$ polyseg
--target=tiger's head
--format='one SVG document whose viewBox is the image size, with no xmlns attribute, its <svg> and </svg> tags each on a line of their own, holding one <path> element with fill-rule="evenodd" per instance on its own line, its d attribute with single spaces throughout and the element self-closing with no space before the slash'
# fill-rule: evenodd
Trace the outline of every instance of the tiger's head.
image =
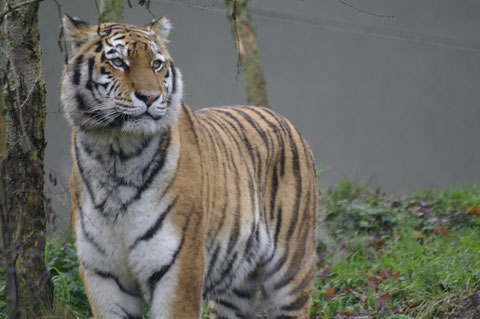
<svg viewBox="0 0 480 319">
<path fill-rule="evenodd" d="M 66 37 L 71 43 L 72 53 L 68 63 L 65 67 L 62 82 L 61 99 L 67 119 L 75 130 L 93 131 L 103 131 L 111 129 L 126 133 L 149 135 L 167 130 L 177 118 L 181 103 L 183 87 L 180 71 L 175 67 L 165 45 L 171 28 L 169 20 L 164 17 L 153 21 L 145 27 L 115 23 L 103 23 L 95 26 L 66 15 L 63 20 Z"/>
</svg>

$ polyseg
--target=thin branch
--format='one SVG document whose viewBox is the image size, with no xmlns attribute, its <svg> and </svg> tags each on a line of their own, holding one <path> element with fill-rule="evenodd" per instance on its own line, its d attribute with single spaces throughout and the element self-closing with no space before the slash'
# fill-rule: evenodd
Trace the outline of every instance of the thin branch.
<svg viewBox="0 0 480 319">
<path fill-rule="evenodd" d="M 19 109 L 23 109 L 24 106 L 28 101 L 36 86 L 41 77 L 44 75 L 44 70 L 42 69 L 41 71 L 34 81 L 34 82 L 25 99 L 21 105 L 20 105 Z M 37 110 L 39 109 L 34 109 Z"/>
<path fill-rule="evenodd" d="M 204 4 L 206 5 L 201 4 L 197 4 L 184 0 L 169 0 L 173 2 L 178 2 L 186 5 L 192 8 L 203 10 L 207 9 L 208 8 L 215 7 L 215 4 Z"/>
<path fill-rule="evenodd" d="M 236 42 L 237 54 L 237 65 L 236 63 L 237 71 L 236 75 L 235 77 L 237 81 L 240 73 L 240 61 L 241 57 L 240 48 L 240 39 L 238 33 L 237 21 L 236 17 L 237 11 L 237 0 L 230 0 L 233 1 L 231 18 L 233 22 L 234 36 Z"/>
<path fill-rule="evenodd" d="M 24 6 L 44 1 L 45 0 L 29 0 L 31 1 L 26 1 L 13 6 L 11 6 L 8 2 L 6 6 L 7 8 L 0 12 L 0 24 L 3 19 L 4 16 L 12 11 L 13 11 L 23 6 Z"/>
<path fill-rule="evenodd" d="M 388 18 L 392 18 L 395 16 L 391 15 L 386 15 L 373 12 L 368 11 L 357 7 L 343 0 L 336 0 L 338 1 L 344 5 L 345 5 L 354 9 L 360 12 L 371 15 L 379 17 Z"/>
<path fill-rule="evenodd" d="M 26 143 L 28 146 L 28 151 L 31 152 L 33 147 L 33 144 L 28 135 L 26 131 L 23 115 L 23 110 L 19 107 L 23 104 L 21 100 L 21 87 L 20 78 L 18 72 L 18 71 L 13 63 L 11 63 L 8 59 L 7 64 L 7 69 L 9 64 L 10 66 L 14 76 L 15 86 L 17 105 L 17 111 L 19 124 L 22 131 L 22 134 Z"/>
<path fill-rule="evenodd" d="M 68 47 L 66 39 L 64 33 L 64 26 L 62 20 L 62 16 L 61 4 L 56 0 L 51 0 L 56 4 L 61 26 L 60 30 L 60 33 L 58 38 L 58 42 L 57 42 L 61 52 L 65 52 L 64 55 L 64 63 L 68 65 Z M 61 41 L 63 40 L 63 44 L 64 50 L 63 50 Z"/>
</svg>

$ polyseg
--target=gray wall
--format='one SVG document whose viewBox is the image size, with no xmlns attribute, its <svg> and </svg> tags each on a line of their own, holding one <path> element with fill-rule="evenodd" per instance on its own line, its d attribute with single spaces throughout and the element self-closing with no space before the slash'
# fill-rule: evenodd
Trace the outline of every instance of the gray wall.
<svg viewBox="0 0 480 319">
<path fill-rule="evenodd" d="M 480 180 L 480 149 L 478 141 L 480 134 L 480 35 L 480 0 L 366 0 L 348 2 L 367 11 L 395 17 L 389 18 L 363 13 L 334 0 L 252 0 L 251 12 L 256 26 L 260 53 L 266 75 L 269 98 L 274 109 L 291 120 L 306 137 L 314 151 L 317 163 L 323 167 L 322 184 L 328 186 L 344 178 L 353 178 L 398 194 L 410 192 L 417 187 L 427 188 L 472 182 Z M 170 51 L 184 74 L 186 92 L 185 101 L 194 109 L 213 105 L 246 103 L 242 75 L 236 80 L 236 54 L 222 0 L 188 0 L 203 7 L 193 6 L 179 0 L 152 0 L 151 11 L 157 15 L 168 15 L 175 28 L 171 35 Z M 71 164 L 69 152 L 69 130 L 61 114 L 58 95 L 63 56 L 57 46 L 59 21 L 57 9 L 53 2 L 47 1 L 41 4 L 40 21 L 46 82 L 48 90 L 47 149 L 46 172 L 55 175 L 61 186 L 48 185 L 47 190 L 54 198 L 54 209 L 60 217 L 59 225 L 65 224 L 65 212 L 68 206 L 68 197 L 65 191 Z M 94 23 L 97 18 L 95 2 L 91 0 L 66 0 L 62 2 L 62 11 Z M 132 0 L 134 7 L 126 10 L 125 22 L 144 25 L 153 17 Z"/>
</svg>

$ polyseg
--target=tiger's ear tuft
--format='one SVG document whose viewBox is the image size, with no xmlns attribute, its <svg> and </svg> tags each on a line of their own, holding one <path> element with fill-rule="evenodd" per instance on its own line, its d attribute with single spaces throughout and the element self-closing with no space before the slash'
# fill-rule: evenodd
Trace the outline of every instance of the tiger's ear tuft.
<svg viewBox="0 0 480 319">
<path fill-rule="evenodd" d="M 151 23 L 146 26 L 149 30 L 154 32 L 161 37 L 164 41 L 168 41 L 167 39 L 170 32 L 172 28 L 170 21 L 167 17 L 163 16 L 158 19 L 153 20 Z"/>
<path fill-rule="evenodd" d="M 71 43 L 72 50 L 76 49 L 84 43 L 91 38 L 94 27 L 86 22 L 79 19 L 71 16 L 66 13 L 62 20 L 63 24 L 63 30 L 66 40 Z"/>
</svg>

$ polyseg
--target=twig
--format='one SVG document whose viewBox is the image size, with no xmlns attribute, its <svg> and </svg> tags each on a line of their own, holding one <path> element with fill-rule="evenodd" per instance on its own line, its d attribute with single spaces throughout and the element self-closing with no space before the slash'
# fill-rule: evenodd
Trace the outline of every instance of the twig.
<svg viewBox="0 0 480 319">
<path fill-rule="evenodd" d="M 62 43 L 61 45 L 61 40 L 63 40 L 63 46 L 65 49 L 64 59 L 64 63 L 67 64 L 68 62 L 68 48 L 65 36 L 64 35 L 64 26 L 62 21 L 62 17 L 61 4 L 56 0 L 51 0 L 56 4 L 59 17 L 61 23 L 59 24 L 61 25 L 60 32 L 58 39 L 58 45 L 60 49 L 60 50 L 63 54 Z"/>
<path fill-rule="evenodd" d="M 356 10 L 363 13 L 379 17 L 388 18 L 392 18 L 395 16 L 391 15 L 387 15 L 371 12 L 357 7 L 343 0 L 336 0 L 343 4 Z"/>
<path fill-rule="evenodd" d="M 21 105 L 20 105 L 19 109 L 23 109 L 24 105 L 26 104 L 29 99 L 35 88 L 35 87 L 40 79 L 43 75 L 44 74 L 44 70 L 41 70 L 41 71 L 35 80 L 25 99 Z M 37 108 L 36 110 L 38 110 Z"/>
<path fill-rule="evenodd" d="M 19 124 L 23 134 L 24 139 L 26 142 L 28 146 L 28 151 L 31 152 L 33 147 L 33 144 L 28 135 L 26 131 L 23 115 L 23 110 L 19 107 L 24 104 L 21 101 L 21 86 L 18 73 L 14 63 L 11 63 L 8 59 L 7 64 L 7 68 L 9 64 L 10 64 L 14 77 L 17 103 L 18 117 Z"/>
<path fill-rule="evenodd" d="M 196 4 L 185 0 L 169 0 L 173 2 L 178 2 L 186 5 L 193 8 L 197 9 L 204 10 L 208 8 L 215 7 L 215 4 L 208 4 L 204 5 L 200 4 Z"/>
<path fill-rule="evenodd" d="M 8 2 L 6 6 L 7 8 L 0 12 L 0 24 L 3 19 L 4 16 L 12 11 L 13 11 L 23 6 L 33 4 L 35 3 L 45 1 L 43 0 L 29 0 L 31 1 L 26 1 L 13 6 L 11 6 Z"/>
<path fill-rule="evenodd" d="M 241 58 L 240 47 L 240 39 L 238 34 L 237 19 L 237 0 L 226 0 L 228 1 L 232 1 L 233 5 L 232 6 L 232 12 L 231 16 L 233 23 L 234 35 L 236 43 L 237 53 L 237 65 L 236 63 L 237 72 L 235 76 L 236 80 L 238 80 L 238 77 L 240 73 L 240 62 Z"/>
</svg>

